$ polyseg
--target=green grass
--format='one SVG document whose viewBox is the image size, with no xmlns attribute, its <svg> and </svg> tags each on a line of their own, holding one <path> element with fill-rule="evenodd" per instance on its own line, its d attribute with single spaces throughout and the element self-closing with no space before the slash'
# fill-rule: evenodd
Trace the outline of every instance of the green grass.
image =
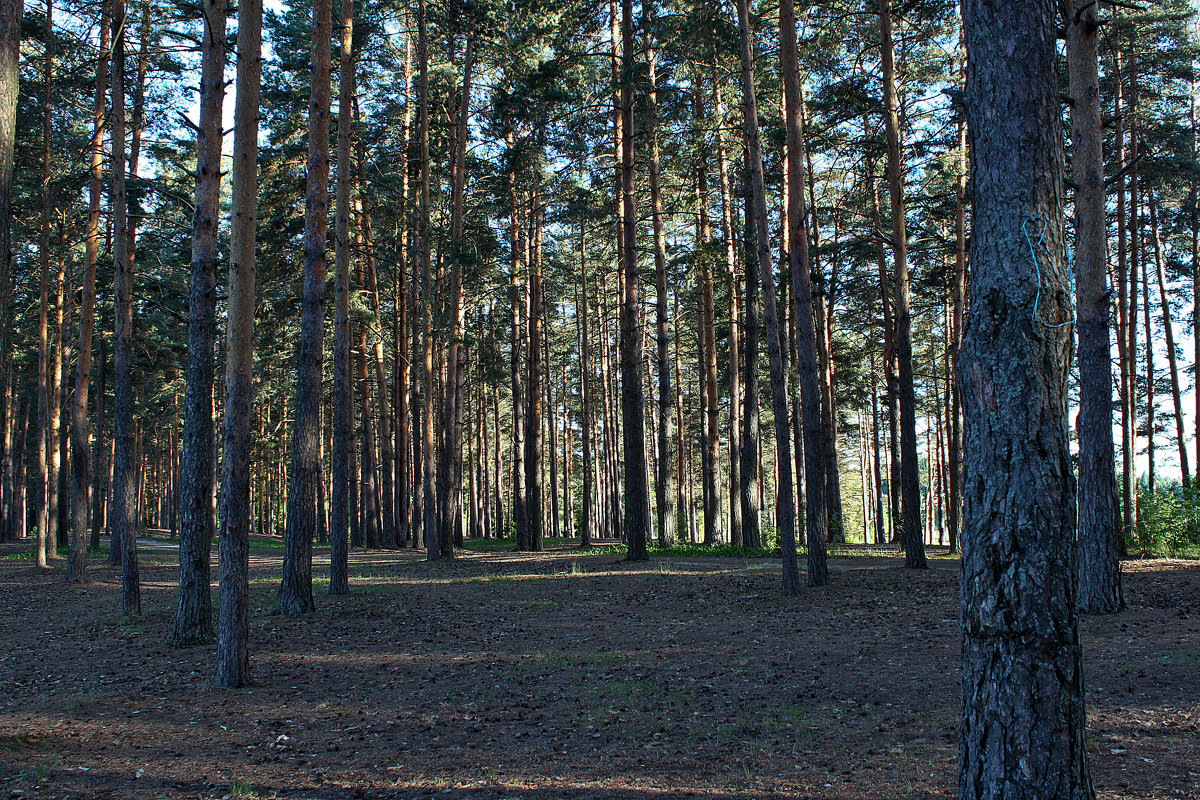
<svg viewBox="0 0 1200 800">
<path fill-rule="evenodd" d="M 22 560 L 33 559 L 35 555 L 36 542 L 30 550 L 8 554 L 2 557 L 5 560 Z M 108 552 L 107 548 L 97 548 L 87 547 L 87 557 L 106 556 Z M 65 546 L 56 548 L 56 554 L 61 558 L 66 558 L 69 554 L 69 548 Z"/>
</svg>

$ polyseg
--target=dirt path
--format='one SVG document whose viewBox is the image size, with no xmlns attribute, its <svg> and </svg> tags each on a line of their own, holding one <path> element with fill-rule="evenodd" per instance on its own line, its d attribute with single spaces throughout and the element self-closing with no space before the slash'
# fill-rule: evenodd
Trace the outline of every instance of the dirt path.
<svg viewBox="0 0 1200 800">
<path fill-rule="evenodd" d="M 297 620 L 269 616 L 282 552 L 256 549 L 252 569 L 252 689 L 226 693 L 208 688 L 212 648 L 172 649 L 167 644 L 174 598 L 175 554 L 157 549 L 144 554 L 144 617 L 130 621 L 118 615 L 118 575 L 93 562 L 93 583 L 72 587 L 22 561 L 0 560 L 0 594 L 7 602 L 0 639 L 0 788 L 13 798 L 195 798 L 199 797 L 532 799 L 807 798 L 841 800 L 954 797 L 958 682 L 957 563 L 946 559 L 924 573 L 906 571 L 889 558 L 838 559 L 834 585 L 789 600 L 778 596 L 778 566 L 764 560 L 681 557 L 628 566 L 613 554 L 581 555 L 565 549 L 542 554 L 465 553 L 452 564 L 426 564 L 413 551 L 351 554 L 351 596 L 325 597 L 325 551 L 317 550 L 318 612 Z M 1102 798 L 1191 798 L 1200 779 L 1200 566 L 1159 560 L 1127 568 L 1128 613 L 1085 621 L 1091 753 L 1095 780 Z"/>
</svg>

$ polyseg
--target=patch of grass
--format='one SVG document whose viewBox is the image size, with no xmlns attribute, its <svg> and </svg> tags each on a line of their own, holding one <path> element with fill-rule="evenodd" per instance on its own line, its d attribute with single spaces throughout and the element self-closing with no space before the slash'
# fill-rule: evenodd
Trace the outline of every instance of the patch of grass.
<svg viewBox="0 0 1200 800">
<path fill-rule="evenodd" d="M 12 553 L 2 556 L 3 560 L 30 560 L 35 557 L 36 543 L 29 549 L 31 550 Z M 88 547 L 86 555 L 90 558 L 102 556 L 107 556 L 108 551 L 107 548 L 96 548 Z M 69 555 L 69 547 L 64 546 L 56 548 L 56 555 L 61 558 L 67 558 Z"/>
<path fill-rule="evenodd" d="M 493 552 L 511 550 L 516 549 L 516 541 L 515 537 L 502 537 L 504 538 L 486 539 L 473 539 L 465 541 L 464 546 L 466 550 L 478 552 Z"/>
<path fill-rule="evenodd" d="M 230 784 L 229 797 L 234 798 L 247 800 L 258 797 L 251 784 L 247 782 L 239 780 L 233 780 Z"/>
</svg>

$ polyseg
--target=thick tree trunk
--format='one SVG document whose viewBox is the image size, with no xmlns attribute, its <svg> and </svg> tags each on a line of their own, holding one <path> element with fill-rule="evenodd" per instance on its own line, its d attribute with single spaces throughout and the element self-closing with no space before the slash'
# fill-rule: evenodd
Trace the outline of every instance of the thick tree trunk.
<svg viewBox="0 0 1200 800">
<path fill-rule="evenodd" d="M 225 0 L 205 0 L 202 11 L 204 16 L 202 56 L 200 122 L 197 145 L 196 200 L 193 222 L 187 374 L 181 454 L 179 585 L 172 643 L 179 647 L 208 641 L 214 635 L 209 577 L 212 530 L 213 410 L 216 269 L 220 257 L 218 246 L 226 23 Z"/>
<path fill-rule="evenodd" d="M 965 406 L 965 459 L 962 586 L 962 722 L 959 738 L 959 800 L 1092 800 L 1086 755 L 1083 674 L 1076 605 L 1075 487 L 1069 450 L 1068 389 L 1071 341 L 1069 327 L 1052 328 L 1046 322 L 1069 318 L 1071 305 L 1063 238 L 1063 155 L 1056 53 L 1057 4 L 1046 0 L 1026 0 L 1001 7 L 979 0 L 966 0 L 963 11 L 969 59 L 966 102 L 973 159 L 972 307 L 958 362 Z M 1031 217 L 1046 231 L 1041 246 L 1032 250 L 1021 231 Z M 1040 307 L 1033 306 L 1040 287 Z"/>
<path fill-rule="evenodd" d="M 926 568 L 920 513 L 921 492 L 916 435 L 916 403 L 912 357 L 906 215 L 903 187 L 904 180 L 901 149 L 892 26 L 891 0 L 880 0 L 880 19 L 888 176 L 890 190 L 895 278 L 895 344 L 898 367 L 899 406 L 900 416 L 901 482 L 905 565 L 910 568 Z"/>
<path fill-rule="evenodd" d="M 316 530 L 316 485 L 321 480 L 319 407 L 321 403 L 327 233 L 329 162 L 330 71 L 332 24 L 331 0 L 315 0 L 313 10 L 312 41 L 312 76 L 309 102 L 304 244 L 304 275 L 291 464 L 288 487 L 282 583 L 274 613 L 293 616 L 315 610 L 312 590 L 312 543 Z"/>
<path fill-rule="evenodd" d="M 621 321 L 621 417 L 624 452 L 624 532 L 628 548 L 627 558 L 632 561 L 647 560 L 650 529 L 649 488 L 645 434 L 645 407 L 643 375 L 642 312 L 639 293 L 635 164 L 633 130 L 634 119 L 633 102 L 634 61 L 632 0 L 622 0 L 621 163 L 621 206 L 620 225 L 622 245 L 621 259 L 624 288 Z"/>
<path fill-rule="evenodd" d="M 222 496 L 219 553 L 220 601 L 214 686 L 233 689 L 249 683 L 248 644 L 248 549 L 250 529 L 250 438 L 255 307 L 255 243 L 256 239 L 258 118 L 261 68 L 261 0 L 240 0 L 238 14 L 237 62 L 232 177 L 231 234 L 228 291 L 229 319 L 226 342 L 227 362 L 224 409 L 224 440 L 222 464 Z"/>
<path fill-rule="evenodd" d="M 833 433 L 832 421 L 824 413 L 818 360 L 808 235 L 805 225 L 804 172 L 804 151 L 800 116 L 801 102 L 794 4 L 792 0 L 780 0 L 781 67 L 783 75 L 788 154 L 787 165 L 788 202 L 787 209 L 788 250 L 797 351 L 796 369 L 802 409 L 796 424 L 803 426 L 805 499 L 808 584 L 818 586 L 830 583 L 826 558 L 826 541 L 829 534 L 827 512 L 827 464 L 825 448 L 833 443 L 825 439 Z M 779 438 L 779 452 L 784 476 L 791 471 L 787 438 Z M 784 594 L 796 594 L 799 586 L 790 587 L 785 571 Z M 790 489 L 790 478 L 782 483 L 780 490 Z M 788 555 L 785 542 L 784 558 L 785 570 Z M 781 520 L 781 531 L 785 531 L 787 520 Z M 788 413 L 785 401 L 782 406 L 785 419 Z M 844 532 L 840 532 L 839 540 L 844 541 Z M 781 413 L 777 402 L 776 413 Z"/>
</svg>

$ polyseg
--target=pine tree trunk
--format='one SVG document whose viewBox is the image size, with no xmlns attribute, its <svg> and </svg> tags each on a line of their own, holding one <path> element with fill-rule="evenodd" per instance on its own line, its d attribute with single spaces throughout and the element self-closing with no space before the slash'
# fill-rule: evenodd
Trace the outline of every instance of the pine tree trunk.
<svg viewBox="0 0 1200 800">
<path fill-rule="evenodd" d="M 37 525 L 36 565 L 45 569 L 55 553 L 55 515 L 51 514 L 53 475 L 48 448 L 58 446 L 51 439 L 52 419 L 51 344 L 49 338 L 49 249 L 51 218 L 51 196 L 50 192 L 51 158 L 50 134 L 52 121 L 49 95 L 52 79 L 52 55 L 48 43 L 43 58 L 42 146 L 40 184 L 42 200 L 38 244 L 38 259 L 40 274 L 40 292 L 38 326 L 37 394 L 38 398 Z M 52 4 L 46 3 L 47 43 L 51 36 Z"/>
<path fill-rule="evenodd" d="M 595 487 L 592 424 L 593 419 L 592 402 L 592 374 L 589 301 L 586 225 L 584 213 L 581 211 L 579 224 L 580 270 L 581 287 L 580 296 L 580 313 L 576 320 L 580 330 L 581 392 L 582 498 L 580 536 L 580 548 L 589 548 L 592 544 L 592 534 Z"/>
<path fill-rule="evenodd" d="M 916 435 L 916 402 L 913 371 L 910 322 L 906 216 L 903 188 L 903 176 L 892 30 L 891 0 L 880 0 L 880 17 L 888 175 L 890 189 L 895 277 L 895 342 L 898 373 L 900 424 L 901 480 L 905 565 L 910 568 L 926 568 L 920 513 L 921 494 Z"/>
<path fill-rule="evenodd" d="M 1181 399 L 1181 393 L 1171 311 L 1165 284 L 1161 238 L 1158 226 L 1156 206 L 1152 192 L 1148 192 L 1156 274 L 1168 359 L 1169 371 L 1181 473 L 1182 485 L 1184 489 L 1190 488 L 1191 484 Z"/>
<path fill-rule="evenodd" d="M 1102 145 L 1103 138 L 1098 73 L 1097 42 L 1098 23 L 1094 7 L 1081 0 L 1073 0 L 1068 10 L 1067 47 L 1071 105 L 1072 168 L 1075 188 L 1075 228 L 1076 309 L 1080 379 L 1079 444 L 1079 606 L 1083 612 L 1112 613 L 1123 608 L 1116 531 L 1109 319 L 1106 199 Z"/>
<path fill-rule="evenodd" d="M 722 228 L 730 305 L 730 328 L 728 349 L 730 410 L 729 417 L 729 450 L 730 454 L 729 493 L 729 541 L 735 548 L 744 544 L 742 509 L 745 503 L 741 499 L 741 426 L 742 412 L 741 319 L 738 287 L 739 281 L 734 233 L 732 189 L 724 137 L 724 110 L 714 54 L 713 71 L 713 94 L 722 213 Z M 706 531 L 705 545 L 716 544 L 716 535 L 710 541 Z"/>
<path fill-rule="evenodd" d="M 795 543 L 793 474 L 790 453 L 790 414 L 788 400 L 787 378 L 781 338 L 782 328 L 776 304 L 775 283 L 769 240 L 764 179 L 759 138 L 757 102 L 753 70 L 754 59 L 748 5 L 748 0 L 737 0 L 740 40 L 744 128 L 748 167 L 753 238 L 757 249 L 756 268 L 762 270 L 762 292 L 766 326 L 768 358 L 775 432 L 777 481 L 776 489 L 777 525 L 782 553 L 782 591 L 786 596 L 799 593 L 799 578 Z M 795 187 L 802 192 L 802 182 Z M 820 412 L 819 402 L 815 411 Z"/>
<path fill-rule="evenodd" d="M 322 479 L 319 452 L 324 320 L 329 164 L 330 71 L 332 24 L 331 0 L 315 0 L 313 10 L 312 43 L 312 75 L 309 106 L 304 239 L 304 274 L 291 463 L 288 485 L 282 583 L 274 613 L 289 615 L 303 614 L 315 610 L 312 592 L 312 543 L 316 530 L 316 485 Z"/>
<path fill-rule="evenodd" d="M 333 383 L 331 473 L 330 578 L 329 595 L 339 595 L 348 593 L 349 500 L 353 439 L 352 429 L 354 414 L 352 394 L 349 304 L 350 286 L 350 163 L 352 107 L 354 91 L 353 36 L 354 0 L 341 0 L 341 30 L 339 70 L 339 97 L 337 139 L 337 169 L 335 193 L 335 253 L 333 347 Z"/>
<path fill-rule="evenodd" d="M 788 202 L 787 206 L 788 252 L 797 345 L 796 373 L 799 384 L 802 413 L 796 424 L 803 426 L 806 537 L 808 584 L 817 586 L 829 584 L 829 575 L 826 560 L 826 541 L 829 534 L 827 512 L 827 465 L 825 448 L 833 444 L 825 438 L 832 434 L 833 426 L 824 413 L 817 352 L 817 330 L 814 326 L 814 305 L 807 231 L 805 226 L 804 173 L 804 150 L 800 117 L 801 103 L 794 3 L 790 0 L 780 0 L 781 65 L 784 85 L 788 156 Z M 790 465 L 788 436 L 777 436 L 782 477 L 779 492 L 785 492 L 790 505 Z M 797 594 L 800 587 L 790 585 L 787 571 L 788 543 L 783 539 L 784 595 Z M 775 411 L 787 419 L 789 411 L 785 400 L 777 399 Z M 781 521 L 781 535 L 786 536 L 789 523 L 785 516 Z M 844 532 L 840 532 L 840 540 L 845 541 Z M 781 517 L 788 511 L 782 506 Z"/>
<path fill-rule="evenodd" d="M 12 326 L 11 303 L 11 271 L 12 249 L 11 239 L 12 201 L 11 194 L 16 133 L 22 17 L 23 13 L 22 0 L 1 0 L 0 5 L 0 352 L 8 354 L 10 346 L 10 330 Z M 24 532 L 24 517 L 4 518 L 5 527 L 15 526 Z M 10 370 L 5 370 L 2 391 L 7 396 L 12 384 Z M 11 451 L 0 452 L 0 457 L 6 464 L 13 460 Z"/>
<path fill-rule="evenodd" d="M 1075 488 L 1069 449 L 1068 391 L 1071 339 L 1069 327 L 1051 328 L 1046 322 L 1069 318 L 1071 306 L 1063 237 L 1063 154 L 1056 52 L 1057 5 L 1047 0 L 1027 0 L 1002 7 L 979 0 L 967 0 L 963 12 L 969 58 L 966 100 L 973 165 L 972 307 L 958 362 L 965 409 L 965 458 L 962 586 L 962 723 L 959 736 L 959 800 L 1091 800 L 1094 796 L 1087 768 L 1082 663 L 1076 607 Z M 1022 228 L 1033 217 L 1046 230 L 1034 264 Z M 1041 286 L 1041 304 L 1034 314 L 1033 297 Z"/>
<path fill-rule="evenodd" d="M 656 463 L 655 484 L 655 508 L 658 545 L 664 548 L 673 547 L 676 536 L 676 454 L 669 410 L 673 408 L 667 313 L 666 237 L 664 232 L 660 150 L 658 135 L 658 106 L 656 84 L 656 58 L 652 31 L 654 3 L 643 1 L 643 33 L 645 40 L 648 71 L 647 116 L 646 123 L 649 146 L 648 170 L 654 252 L 656 300 L 655 327 L 658 413 L 656 423 L 656 433 L 659 456 Z"/>
<path fill-rule="evenodd" d="M 741 380 L 744 390 L 740 411 L 739 496 L 742 520 L 742 544 L 749 549 L 759 549 L 762 545 L 759 510 L 760 428 L 759 405 L 759 298 L 760 282 L 758 260 L 757 234 L 752 217 L 752 202 L 748 173 L 743 184 L 746 198 L 743 211 L 744 233 L 744 263 L 745 281 L 744 330 L 745 334 L 743 368 Z"/>
<path fill-rule="evenodd" d="M 113 246 L 115 272 L 114 285 L 115 311 L 114 380 L 115 391 L 112 532 L 112 548 L 119 549 L 122 567 L 122 610 L 125 615 L 140 614 L 140 586 L 138 570 L 136 534 L 136 469 L 133 437 L 133 400 L 131 387 L 133 266 L 129 246 L 126 188 L 125 129 L 125 0 L 113 0 L 112 22 L 114 33 L 111 76 L 112 86 L 112 130 L 111 135 Z"/>
<path fill-rule="evenodd" d="M 639 293 L 635 164 L 633 130 L 634 118 L 633 101 L 634 61 L 632 0 L 622 0 L 621 161 L 621 206 L 620 225 L 622 245 L 621 258 L 624 287 L 621 321 L 621 417 L 624 453 L 624 533 L 628 548 L 627 559 L 633 561 L 647 560 L 650 529 L 649 506 L 649 488 L 645 434 L 645 410 L 641 324 L 642 312 Z"/>
<path fill-rule="evenodd" d="M 463 234 L 466 171 L 465 158 L 468 143 L 473 62 L 475 55 L 474 31 L 467 33 L 455 140 L 451 205 L 451 266 L 449 313 L 452 322 L 447 358 L 447 369 L 442 406 L 442 450 L 439 461 L 439 486 L 441 558 L 453 558 L 456 537 L 454 533 L 462 523 L 462 474 L 466 348 L 464 342 L 465 307 L 463 301 L 463 274 L 465 257 Z"/>
<path fill-rule="evenodd" d="M 257 161 L 258 117 L 261 68 L 261 0 L 239 0 L 232 183 L 230 262 L 228 286 L 229 319 L 226 342 L 227 363 L 225 388 L 221 518 L 219 548 L 219 587 L 220 599 L 214 686 L 234 689 L 249 683 L 248 642 L 248 549 L 250 530 L 250 478 L 253 352 L 255 313 L 255 253 L 257 206 Z"/>
<path fill-rule="evenodd" d="M 187 374 L 181 454 L 183 483 L 180 488 L 181 522 L 179 549 L 179 586 L 172 641 L 177 647 L 209 641 L 214 634 L 210 590 L 210 543 L 212 538 L 211 481 L 212 470 L 214 351 L 217 265 L 219 258 L 217 235 L 219 226 L 226 17 L 225 0 L 204 0 L 200 122 L 197 145 L 196 200 L 193 222 Z"/>
</svg>

